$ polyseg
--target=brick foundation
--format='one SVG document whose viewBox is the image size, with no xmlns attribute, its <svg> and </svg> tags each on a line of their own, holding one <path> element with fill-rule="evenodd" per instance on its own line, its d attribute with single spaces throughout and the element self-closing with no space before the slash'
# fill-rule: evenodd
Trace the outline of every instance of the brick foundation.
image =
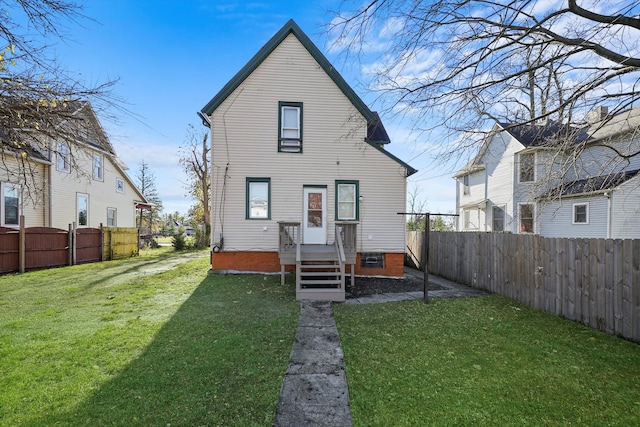
<svg viewBox="0 0 640 427">
<path fill-rule="evenodd" d="M 232 270 L 236 271 L 257 272 L 266 272 L 273 273 L 280 272 L 280 264 L 277 252 L 227 252 L 211 253 L 211 266 L 212 270 L 224 271 Z M 360 268 L 360 255 L 358 253 L 355 268 L 355 274 L 365 276 L 381 276 L 402 277 L 404 274 L 404 253 L 385 253 L 384 268 Z M 295 271 L 295 266 L 290 265 L 286 266 L 286 271 Z"/>
</svg>

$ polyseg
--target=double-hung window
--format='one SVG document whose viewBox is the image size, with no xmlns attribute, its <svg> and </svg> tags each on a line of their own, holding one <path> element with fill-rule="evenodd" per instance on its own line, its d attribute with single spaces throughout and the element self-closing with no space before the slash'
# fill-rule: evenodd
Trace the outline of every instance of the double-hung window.
<svg viewBox="0 0 640 427">
<path fill-rule="evenodd" d="M 534 233 L 534 205 L 530 204 L 519 204 L 520 233 Z"/>
<path fill-rule="evenodd" d="M 93 157 L 93 178 L 94 180 L 103 181 L 104 179 L 104 171 L 103 156 L 98 154 L 94 154 Z"/>
<path fill-rule="evenodd" d="M 110 226 L 115 227 L 117 224 L 117 209 L 115 208 L 107 208 L 107 226 Z"/>
<path fill-rule="evenodd" d="M 464 175 L 463 178 L 463 195 L 470 195 L 470 194 L 469 175 Z"/>
<path fill-rule="evenodd" d="M 270 178 L 246 178 L 246 219 L 270 219 Z"/>
<path fill-rule="evenodd" d="M 336 183 L 336 220 L 341 221 L 345 221 L 350 220 L 355 221 L 359 219 L 359 181 L 352 181 L 338 180 Z"/>
<path fill-rule="evenodd" d="M 302 153 L 302 142 L 303 104 L 299 102 L 279 102 L 279 121 L 278 152 Z"/>
<path fill-rule="evenodd" d="M 20 207 L 20 189 L 18 185 L 7 183 L 0 183 L 0 188 L 2 197 L 0 202 L 1 226 L 14 227 L 19 225 Z"/>
<path fill-rule="evenodd" d="M 535 182 L 535 153 L 521 153 L 519 156 L 519 182 Z"/>
<path fill-rule="evenodd" d="M 588 203 L 577 203 L 573 205 L 573 224 L 588 224 L 589 220 L 589 207 Z"/>
<path fill-rule="evenodd" d="M 70 172 L 70 152 L 68 144 L 63 142 L 57 143 L 56 166 L 57 171 Z"/>
</svg>

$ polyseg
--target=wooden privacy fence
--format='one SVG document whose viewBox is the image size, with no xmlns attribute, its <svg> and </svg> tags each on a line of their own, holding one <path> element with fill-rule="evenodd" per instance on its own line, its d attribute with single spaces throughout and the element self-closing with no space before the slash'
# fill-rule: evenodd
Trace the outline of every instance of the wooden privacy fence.
<svg viewBox="0 0 640 427">
<path fill-rule="evenodd" d="M 596 329 L 635 341 L 640 343 L 640 240 L 544 238 L 536 235 L 468 232 L 431 232 L 429 239 L 429 272 L 455 282 L 500 294 L 541 310 L 577 321 Z M 408 257 L 419 266 L 423 266 L 422 232 L 407 232 Z"/>
<path fill-rule="evenodd" d="M 93 262 L 130 257 L 138 254 L 138 228 L 111 227 L 91 228 L 75 228 L 69 225 L 69 230 L 45 227 L 33 227 L 25 228 L 23 222 L 19 229 L 0 227 L 0 274 Z"/>
</svg>

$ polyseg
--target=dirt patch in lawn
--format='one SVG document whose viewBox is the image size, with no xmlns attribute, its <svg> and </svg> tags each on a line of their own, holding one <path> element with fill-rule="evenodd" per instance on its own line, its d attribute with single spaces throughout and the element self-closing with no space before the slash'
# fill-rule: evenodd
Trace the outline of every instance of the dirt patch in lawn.
<svg viewBox="0 0 640 427">
<path fill-rule="evenodd" d="M 346 288 L 346 298 L 358 298 L 363 296 L 386 293 L 410 292 L 419 291 L 423 291 L 423 280 L 410 276 L 397 279 L 396 278 L 374 277 L 355 277 L 355 285 L 351 284 L 349 279 L 347 279 Z M 429 281 L 429 291 L 444 290 L 449 289 Z"/>
</svg>

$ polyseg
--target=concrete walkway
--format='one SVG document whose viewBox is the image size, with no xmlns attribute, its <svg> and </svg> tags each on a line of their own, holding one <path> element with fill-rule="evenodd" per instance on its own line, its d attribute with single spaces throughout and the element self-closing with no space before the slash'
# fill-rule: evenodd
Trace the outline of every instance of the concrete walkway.
<svg viewBox="0 0 640 427">
<path fill-rule="evenodd" d="M 291 426 L 299 427 L 304 426 L 352 426 L 351 416 L 343 353 L 330 302 L 311 301 L 303 300 L 300 304 L 301 309 L 298 327 L 289 366 L 286 372 L 276 412 L 274 426 L 280 427 Z M 486 295 L 486 292 L 477 290 L 445 280 L 436 276 L 430 276 L 428 280 L 448 289 L 429 292 L 429 298 L 445 298 L 466 297 Z M 423 292 L 410 292 L 381 294 L 347 300 L 344 304 L 378 303 L 419 299 L 423 299 Z M 405 274 L 422 278 L 424 273 L 406 267 Z"/>
</svg>

